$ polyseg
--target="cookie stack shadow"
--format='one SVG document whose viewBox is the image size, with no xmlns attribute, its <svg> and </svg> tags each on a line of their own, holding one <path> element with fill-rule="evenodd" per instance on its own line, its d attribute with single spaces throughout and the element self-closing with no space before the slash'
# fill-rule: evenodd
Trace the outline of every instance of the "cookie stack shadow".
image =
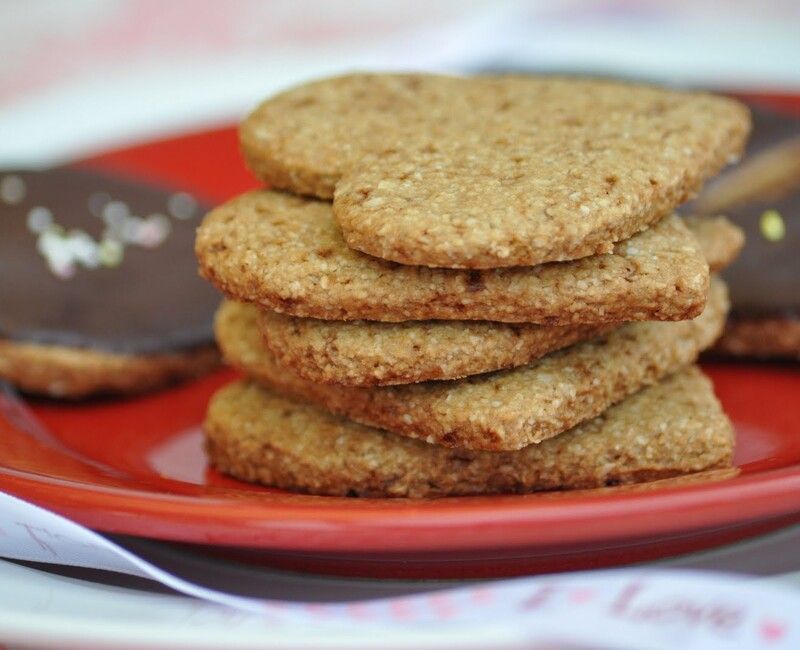
<svg viewBox="0 0 800 650">
<path fill-rule="evenodd" d="M 678 217 L 672 212 L 710 177 L 741 154 L 750 124 L 746 109 L 729 99 L 604 81 L 554 78 L 455 78 L 426 75 L 353 75 L 307 84 L 266 101 L 243 122 L 240 133 L 246 164 L 271 188 L 249 192 L 210 212 L 197 234 L 196 249 L 202 274 L 227 296 L 216 318 L 216 338 L 227 361 L 246 376 L 222 388 L 211 401 L 204 428 L 210 464 L 235 478 L 320 495 L 420 497 L 599 487 L 642 482 L 732 467 L 733 432 L 708 380 L 693 363 L 721 334 L 729 307 L 726 286 L 715 274 L 734 259 L 743 244 L 742 232 L 723 217 Z"/>
</svg>

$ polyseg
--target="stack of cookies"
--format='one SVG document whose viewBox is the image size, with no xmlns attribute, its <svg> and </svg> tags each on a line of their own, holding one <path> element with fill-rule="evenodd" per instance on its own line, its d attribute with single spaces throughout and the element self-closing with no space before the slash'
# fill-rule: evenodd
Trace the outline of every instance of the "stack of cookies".
<svg viewBox="0 0 800 650">
<path fill-rule="evenodd" d="M 712 274 L 733 260 L 743 243 L 741 232 L 721 217 L 679 218 L 672 211 L 743 150 L 749 127 L 748 110 L 730 99 L 606 81 L 526 77 L 457 78 L 428 75 L 354 75 L 307 84 L 266 101 L 241 124 L 241 144 L 248 165 L 270 188 L 247 193 L 209 213 L 198 233 L 196 247 L 202 274 L 228 297 L 217 315 L 216 336 L 226 360 L 248 376 L 223 388 L 210 403 L 205 428 L 208 455 L 216 469 L 241 479 L 314 494 L 418 497 L 593 487 L 646 481 L 731 466 L 734 435 L 706 377 L 691 364 L 721 333 L 729 307 L 726 286 Z"/>
</svg>

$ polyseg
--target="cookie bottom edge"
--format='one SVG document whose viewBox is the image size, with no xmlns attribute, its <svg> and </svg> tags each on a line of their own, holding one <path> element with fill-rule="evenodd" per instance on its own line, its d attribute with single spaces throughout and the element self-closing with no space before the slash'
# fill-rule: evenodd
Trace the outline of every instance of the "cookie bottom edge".
<svg viewBox="0 0 800 650">
<path fill-rule="evenodd" d="M 75 400 L 102 395 L 125 395 L 145 392 L 206 374 L 219 366 L 221 362 L 216 346 L 209 344 L 188 350 L 171 353 L 144 355 L 127 355 L 95 350 L 28 343 L 0 339 L 0 379 L 7 381 L 24 393 L 61 399 Z"/>
</svg>

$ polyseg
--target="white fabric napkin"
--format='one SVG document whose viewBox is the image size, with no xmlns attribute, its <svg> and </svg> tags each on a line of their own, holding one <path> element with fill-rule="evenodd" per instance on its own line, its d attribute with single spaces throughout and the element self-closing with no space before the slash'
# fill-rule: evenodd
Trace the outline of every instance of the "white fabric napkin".
<svg viewBox="0 0 800 650">
<path fill-rule="evenodd" d="M 346 643 L 390 633 L 395 645 L 438 647 L 445 641 L 464 638 L 481 639 L 494 648 L 551 641 L 557 647 L 656 649 L 785 649 L 800 647 L 800 593 L 787 587 L 733 575 L 680 570 L 635 568 L 505 580 L 398 598 L 331 604 L 285 602 L 244 597 L 206 588 L 166 572 L 93 531 L 11 495 L 0 492 L 0 557 L 31 561 L 105 569 L 151 579 L 185 595 L 264 617 L 274 626 L 273 645 L 279 646 L 283 634 L 288 640 L 310 626 Z"/>
</svg>

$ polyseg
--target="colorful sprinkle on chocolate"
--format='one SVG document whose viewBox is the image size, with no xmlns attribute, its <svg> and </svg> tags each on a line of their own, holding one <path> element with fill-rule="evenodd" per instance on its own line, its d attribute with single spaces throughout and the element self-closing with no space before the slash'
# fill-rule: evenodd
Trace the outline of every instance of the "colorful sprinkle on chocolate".
<svg viewBox="0 0 800 650">
<path fill-rule="evenodd" d="M 773 242 L 781 241 L 785 237 L 786 231 L 785 224 L 781 215 L 777 210 L 772 209 L 764 211 L 761 215 L 759 223 L 761 234 L 767 240 Z"/>
</svg>

